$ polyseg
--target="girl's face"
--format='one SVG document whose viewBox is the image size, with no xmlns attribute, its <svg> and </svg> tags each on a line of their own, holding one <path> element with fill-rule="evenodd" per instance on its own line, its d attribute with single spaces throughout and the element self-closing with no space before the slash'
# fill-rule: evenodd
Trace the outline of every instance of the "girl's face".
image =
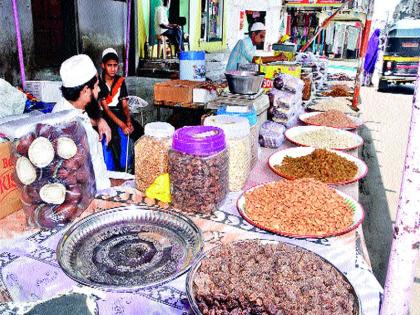
<svg viewBox="0 0 420 315">
<path fill-rule="evenodd" d="M 118 62 L 115 60 L 113 60 L 111 59 L 102 64 L 102 67 L 106 75 L 113 77 L 117 74 L 118 70 Z"/>
</svg>

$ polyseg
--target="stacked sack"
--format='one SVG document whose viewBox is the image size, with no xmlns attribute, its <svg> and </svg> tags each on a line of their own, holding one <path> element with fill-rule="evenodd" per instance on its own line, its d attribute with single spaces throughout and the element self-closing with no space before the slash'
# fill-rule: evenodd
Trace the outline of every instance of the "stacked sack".
<svg viewBox="0 0 420 315">
<path fill-rule="evenodd" d="M 273 80 L 274 87 L 270 92 L 270 99 L 271 105 L 269 111 L 270 116 L 272 121 L 282 124 L 287 128 L 289 128 L 297 123 L 298 118 L 302 111 L 302 98 L 304 85 L 304 81 L 287 74 L 280 74 Z"/>
</svg>

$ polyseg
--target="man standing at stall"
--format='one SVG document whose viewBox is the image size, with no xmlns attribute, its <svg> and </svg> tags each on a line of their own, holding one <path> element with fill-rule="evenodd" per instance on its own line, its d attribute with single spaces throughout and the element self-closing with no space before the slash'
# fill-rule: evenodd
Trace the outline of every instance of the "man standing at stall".
<svg viewBox="0 0 420 315">
<path fill-rule="evenodd" d="M 249 36 L 241 40 L 240 39 L 231 52 L 229 59 L 226 69 L 226 71 L 232 71 L 239 70 L 239 66 L 242 65 L 254 63 L 261 58 L 261 63 L 267 63 L 286 60 L 282 54 L 278 56 L 260 57 L 256 56 L 256 46 L 263 43 L 265 41 L 266 29 L 264 24 L 260 22 L 255 22 L 252 26 L 250 30 Z"/>
<path fill-rule="evenodd" d="M 100 108 L 97 100 L 100 89 L 97 71 L 91 59 L 87 55 L 81 54 L 72 57 L 63 62 L 60 68 L 60 74 L 62 81 L 62 98 L 54 107 L 53 112 L 69 110 L 75 110 L 82 123 L 87 135 L 92 163 L 95 175 L 96 183 L 96 189 L 99 191 L 110 187 L 110 181 L 108 177 L 103 155 L 100 141 L 105 134 L 107 144 L 111 139 L 111 131 L 107 123 L 101 116 Z M 99 134 L 93 129 L 93 125 L 97 127 Z"/>
</svg>

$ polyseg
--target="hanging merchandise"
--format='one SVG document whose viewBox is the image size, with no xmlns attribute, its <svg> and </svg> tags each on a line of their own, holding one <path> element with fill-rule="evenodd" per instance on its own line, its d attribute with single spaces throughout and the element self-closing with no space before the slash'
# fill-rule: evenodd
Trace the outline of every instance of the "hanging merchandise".
<svg viewBox="0 0 420 315">
<path fill-rule="evenodd" d="M 349 50 L 353 50 L 353 51 L 357 49 L 358 40 L 359 36 L 359 29 L 355 27 L 351 26 L 349 26 L 348 29 L 348 36 L 347 49 Z"/>
</svg>

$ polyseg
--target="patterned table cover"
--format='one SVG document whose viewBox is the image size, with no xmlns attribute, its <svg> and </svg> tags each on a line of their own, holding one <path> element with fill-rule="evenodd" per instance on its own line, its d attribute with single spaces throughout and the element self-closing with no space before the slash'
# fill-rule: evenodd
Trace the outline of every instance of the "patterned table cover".
<svg viewBox="0 0 420 315">
<path fill-rule="evenodd" d="M 144 314 L 191 314 L 185 291 L 186 274 L 173 281 L 155 288 L 139 291 L 135 293 L 113 293 L 85 287 L 68 278 L 60 268 L 56 260 L 56 247 L 66 228 L 59 228 L 51 230 L 31 230 L 25 227 L 24 214 L 20 211 L 0 221 L 2 228 L 0 234 L 0 302 L 14 302 L 0 304 L 0 314 L 17 314 L 9 310 L 17 305 L 22 309 L 26 308 L 23 303 L 49 299 L 56 296 L 73 292 L 81 292 L 88 295 L 90 300 L 95 302 L 99 314 L 125 315 Z M 348 277 L 361 301 L 363 315 L 378 314 L 382 293 L 382 289 L 372 272 L 361 227 L 354 231 L 342 236 L 325 239 L 306 239 L 300 240 L 282 237 L 260 230 L 250 225 L 237 213 L 236 202 L 241 193 L 230 193 L 221 207 L 212 215 L 195 215 L 190 217 L 202 230 L 206 250 L 222 243 L 245 239 L 268 239 L 277 240 L 301 246 L 317 253 L 331 262 Z M 82 218 L 91 213 L 123 205 L 138 203 L 140 199 L 132 181 L 123 186 L 113 188 L 106 194 L 99 196 L 83 214 Z M 281 179 L 267 168 L 267 160 L 275 150 L 261 149 L 259 162 L 253 170 L 246 185 L 245 189 L 262 183 Z M 358 183 L 337 188 L 358 200 Z M 288 148 L 290 144 L 285 144 L 282 148 Z"/>
</svg>

